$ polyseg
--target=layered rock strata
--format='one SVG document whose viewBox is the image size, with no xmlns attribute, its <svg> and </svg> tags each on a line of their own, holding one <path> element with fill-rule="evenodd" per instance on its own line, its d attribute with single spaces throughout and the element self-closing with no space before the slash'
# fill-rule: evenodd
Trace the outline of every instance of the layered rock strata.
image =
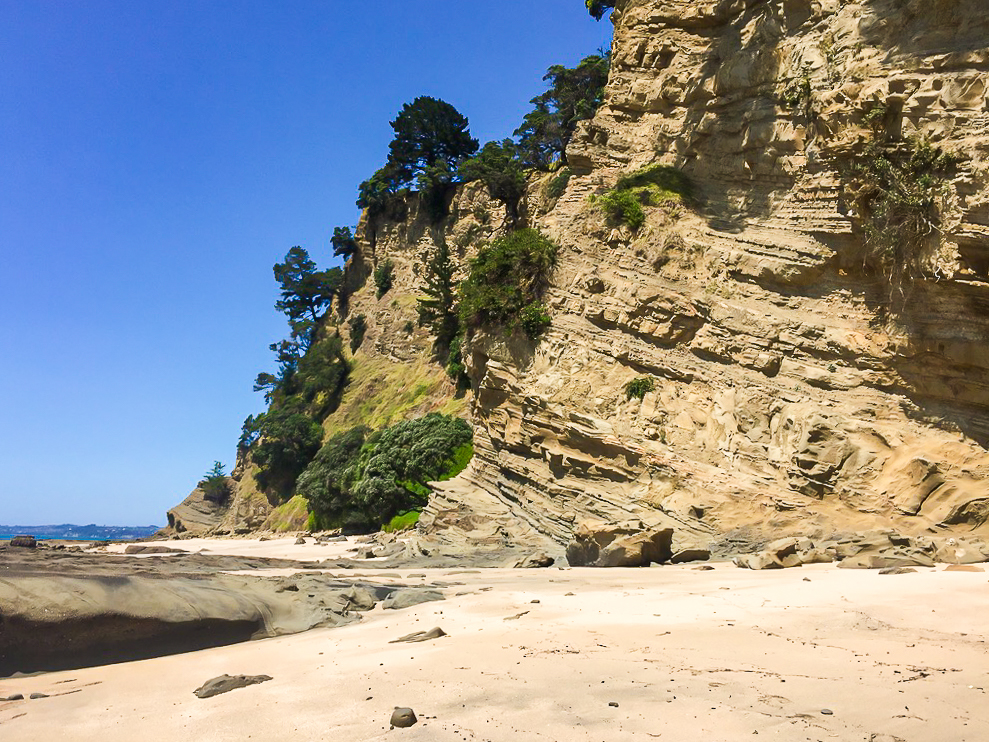
<svg viewBox="0 0 989 742">
<path fill-rule="evenodd" d="M 985 530 L 989 509 L 989 202 L 985 161 L 989 145 L 989 18 L 976 0 L 836 2 L 807 0 L 729 1 L 629 0 L 616 4 L 612 70 L 605 104 L 578 134 L 567 153 L 574 175 L 564 195 L 544 212 L 539 193 L 530 193 L 530 214 L 563 249 L 548 297 L 554 324 L 539 344 L 493 337 L 475 339 L 470 360 L 477 456 L 459 489 L 471 494 L 456 501 L 441 495 L 423 519 L 424 530 L 442 540 L 442 524 L 469 522 L 473 501 L 483 512 L 507 508 L 530 530 L 564 542 L 582 517 L 672 526 L 683 545 L 711 540 L 714 534 L 745 526 L 752 535 L 893 527 L 904 532 Z M 849 169 L 871 135 L 864 119 L 881 103 L 898 137 L 923 137 L 961 157 L 925 275 L 896 290 L 863 253 L 862 222 L 849 195 Z M 699 205 L 690 209 L 650 208 L 646 225 L 637 232 L 609 223 L 587 197 L 614 186 L 619 176 L 653 162 L 681 168 L 694 184 Z M 652 377 L 656 390 L 630 400 L 623 390 L 628 381 Z M 786 103 L 794 84 L 807 100 Z"/>
</svg>

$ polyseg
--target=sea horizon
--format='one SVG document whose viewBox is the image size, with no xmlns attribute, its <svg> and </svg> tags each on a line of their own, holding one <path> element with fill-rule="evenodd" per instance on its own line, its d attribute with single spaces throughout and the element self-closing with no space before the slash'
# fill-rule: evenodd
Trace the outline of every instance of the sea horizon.
<svg viewBox="0 0 989 742">
<path fill-rule="evenodd" d="M 163 526 L 152 525 L 144 526 L 126 526 L 89 524 L 83 525 L 76 524 L 12 525 L 0 524 L 0 541 L 8 540 L 17 536 L 26 535 L 34 536 L 37 540 L 73 540 L 78 541 L 131 540 L 149 537 L 160 530 Z"/>
</svg>

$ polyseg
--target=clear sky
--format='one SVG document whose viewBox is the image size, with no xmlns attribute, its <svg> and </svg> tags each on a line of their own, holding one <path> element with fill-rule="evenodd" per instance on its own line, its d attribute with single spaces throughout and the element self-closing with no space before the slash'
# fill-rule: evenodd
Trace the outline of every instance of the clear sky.
<svg viewBox="0 0 989 742">
<path fill-rule="evenodd" d="M 552 63 L 572 64 L 610 43 L 611 23 L 592 21 L 580 0 L 413 0 L 252 2 L 248 0 L 58 0 L 1 0 L 0 5 L 0 375 L 6 388 L 0 408 L 0 523 L 164 524 L 166 510 L 184 497 L 217 458 L 231 468 L 242 419 L 263 409 L 263 399 L 250 390 L 257 372 L 275 370 L 268 345 L 286 336 L 285 319 L 272 308 L 277 292 L 270 267 L 293 245 L 303 245 L 322 266 L 333 264 L 327 241 L 334 226 L 356 224 L 356 185 L 383 163 L 392 133 L 389 124 L 403 104 L 422 94 L 443 98 L 470 118 L 472 132 L 481 142 L 509 137 L 544 84 L 540 78 Z"/>
</svg>

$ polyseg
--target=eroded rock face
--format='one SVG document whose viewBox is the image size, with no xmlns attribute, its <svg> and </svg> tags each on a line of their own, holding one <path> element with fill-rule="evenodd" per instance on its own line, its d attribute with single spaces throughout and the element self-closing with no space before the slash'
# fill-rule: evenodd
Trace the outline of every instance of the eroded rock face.
<svg viewBox="0 0 989 742">
<path fill-rule="evenodd" d="M 608 524 L 596 521 L 584 521 L 575 530 L 573 539 L 567 547 L 566 555 L 570 566 L 614 567 L 642 567 L 669 562 L 672 556 L 671 546 L 673 535 L 673 528 L 647 529 L 641 521 L 618 524 Z"/>
<path fill-rule="evenodd" d="M 426 529 L 444 521 L 469 522 L 471 510 L 485 495 L 518 513 L 523 524 L 564 543 L 583 517 L 614 521 L 639 517 L 648 527 L 673 525 L 676 550 L 705 544 L 712 533 L 748 525 L 771 538 L 816 528 L 868 529 L 891 524 L 901 531 L 985 529 L 989 508 L 989 202 L 987 189 L 989 21 L 978 0 L 836 2 L 825 0 L 687 2 L 683 0 L 627 0 L 614 13 L 613 67 L 605 104 L 573 141 L 567 157 L 575 174 L 561 199 L 547 206 L 535 190 L 529 200 L 535 223 L 562 246 L 548 298 L 554 323 L 539 345 L 496 337 L 476 338 L 470 352 L 476 454 L 461 501 L 439 497 L 421 521 Z M 924 277 L 894 291 L 881 271 L 864 264 L 862 230 L 847 189 L 850 158 L 870 135 L 864 119 L 879 101 L 887 108 L 886 129 L 903 138 L 922 136 L 966 158 L 950 181 L 951 202 Z M 648 209 L 648 224 L 636 233 L 607 223 L 587 196 L 614 185 L 619 175 L 657 160 L 688 173 L 702 205 L 692 210 Z M 656 385 L 641 401 L 623 393 L 626 382 L 648 375 Z M 804 101 L 784 103 L 794 84 L 806 92 Z"/>
<path fill-rule="evenodd" d="M 645 531 L 673 528 L 673 553 L 702 554 L 725 532 L 744 532 L 751 542 L 828 531 L 985 532 L 989 529 L 989 165 L 989 19 L 982 0 L 624 0 L 616 5 L 612 70 L 604 106 L 575 136 L 566 156 L 574 175 L 558 200 L 547 196 L 547 178 L 530 184 L 523 215 L 560 245 L 559 263 L 546 298 L 554 323 L 539 344 L 498 334 L 475 336 L 465 358 L 474 390 L 466 396 L 475 433 L 475 458 L 464 474 L 437 487 L 410 548 L 441 556 L 519 546 L 558 555 L 582 520 L 642 521 Z M 351 314 L 365 314 L 368 328 L 347 394 L 362 400 L 376 387 L 399 391 L 430 382 L 436 389 L 402 414 L 420 414 L 450 403 L 455 392 L 431 357 L 428 331 L 414 326 L 424 256 L 442 238 L 464 265 L 480 244 L 505 230 L 505 211 L 474 182 L 453 193 L 449 219 L 431 226 L 411 197 L 374 222 L 362 220 L 351 282 Z M 863 222 L 849 190 L 850 165 L 872 135 L 868 119 L 881 106 L 885 134 L 896 141 L 920 136 L 964 157 L 948 181 L 948 205 L 924 254 L 924 275 L 896 288 L 863 250 Z M 652 162 L 674 166 L 688 175 L 698 198 L 691 208 L 647 208 L 647 223 L 637 232 L 609 222 L 587 197 L 614 186 L 620 176 Z M 260 527 L 271 508 L 243 472 L 230 510 L 206 514 L 195 500 L 172 512 L 190 533 L 199 519 L 221 530 Z M 368 276 L 385 259 L 395 266 L 395 288 L 379 299 Z M 625 395 L 626 383 L 649 376 L 656 387 L 641 399 Z M 347 425 L 369 422 L 344 416 Z"/>
</svg>

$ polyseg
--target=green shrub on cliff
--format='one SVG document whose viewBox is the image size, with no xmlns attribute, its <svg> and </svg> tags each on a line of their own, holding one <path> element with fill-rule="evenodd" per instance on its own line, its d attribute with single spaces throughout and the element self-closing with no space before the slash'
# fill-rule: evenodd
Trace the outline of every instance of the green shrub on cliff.
<svg viewBox="0 0 989 742">
<path fill-rule="evenodd" d="M 600 195 L 591 197 L 591 202 L 599 206 L 613 221 L 625 223 L 634 231 L 645 225 L 646 215 L 643 206 L 664 206 L 675 209 L 681 204 L 693 201 L 693 192 L 692 185 L 686 175 L 677 169 L 667 165 L 653 164 L 620 177 L 614 188 Z"/>
<path fill-rule="evenodd" d="M 205 499 L 220 504 L 224 503 L 228 498 L 230 494 L 230 488 L 228 479 L 224 471 L 224 465 L 220 462 L 216 460 L 212 469 L 208 471 L 202 480 L 198 483 L 198 487 L 203 491 Z"/>
<path fill-rule="evenodd" d="M 885 129 L 886 107 L 878 103 L 865 115 L 865 123 L 873 129 L 872 137 L 852 163 L 849 180 L 863 232 L 866 260 L 886 277 L 892 291 L 903 293 L 908 281 L 923 277 L 928 271 L 926 260 L 940 240 L 940 225 L 950 203 L 951 189 L 949 177 L 960 160 L 959 156 L 921 138 L 898 141 L 889 136 Z"/>
<path fill-rule="evenodd" d="M 386 259 L 377 265 L 374 271 L 373 276 L 376 288 L 376 295 L 379 299 L 391 289 L 393 283 L 394 265 L 390 259 Z"/>
<path fill-rule="evenodd" d="M 645 394 L 655 390 L 655 383 L 653 378 L 649 377 L 639 377 L 627 383 L 624 388 L 627 401 L 633 398 L 644 399 Z"/>
<path fill-rule="evenodd" d="M 367 330 L 367 324 L 365 315 L 361 314 L 357 314 L 349 320 L 350 334 L 350 348 L 352 353 L 356 352 L 362 344 Z"/>
<path fill-rule="evenodd" d="M 594 198 L 593 202 L 599 206 L 613 221 L 625 223 L 633 230 L 637 230 L 645 223 L 646 217 L 645 212 L 638 197 L 629 191 L 614 189 Z"/>
<path fill-rule="evenodd" d="M 432 413 L 420 418 L 406 421 L 372 434 L 366 428 L 358 427 L 337 435 L 327 441 L 298 481 L 298 493 L 305 496 L 318 522 L 327 526 L 345 526 L 352 530 L 377 528 L 401 514 L 421 508 L 428 498 L 430 482 L 443 480 L 459 473 L 466 465 L 473 453 L 471 429 L 463 419 Z"/>
<path fill-rule="evenodd" d="M 537 337 L 549 323 L 547 314 L 544 320 L 536 318 L 545 314 L 545 307 L 533 305 L 541 298 L 557 259 L 558 247 L 535 229 L 522 229 L 510 233 L 482 248 L 471 262 L 468 279 L 461 285 L 459 307 L 461 320 L 468 330 L 501 328 L 510 333 L 520 328 L 533 338 Z M 523 324 L 524 316 L 529 320 Z"/>
</svg>

